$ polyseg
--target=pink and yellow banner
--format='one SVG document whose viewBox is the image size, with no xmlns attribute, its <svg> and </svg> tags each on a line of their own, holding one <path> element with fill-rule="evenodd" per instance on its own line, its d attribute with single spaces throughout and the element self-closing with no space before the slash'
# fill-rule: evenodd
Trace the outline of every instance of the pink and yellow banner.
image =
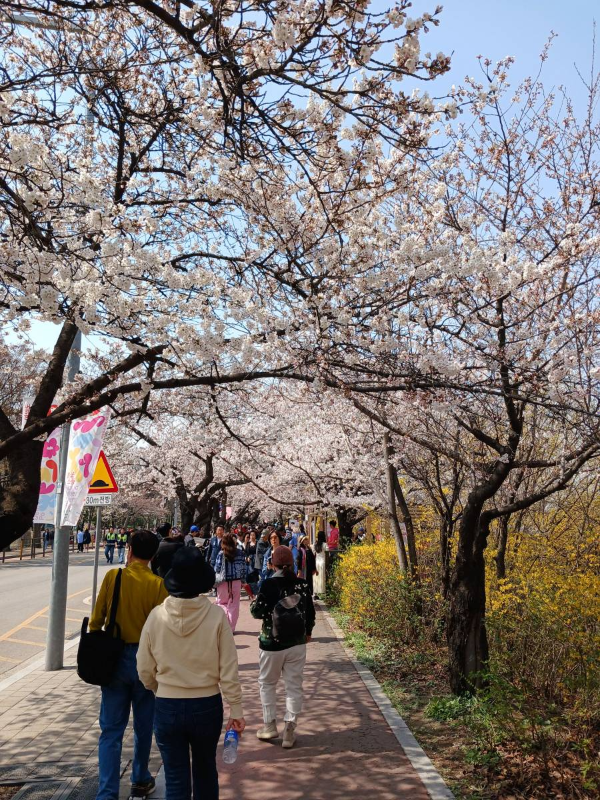
<svg viewBox="0 0 600 800">
<path fill-rule="evenodd" d="M 62 525 L 76 525 L 81 514 L 96 465 L 101 449 L 104 436 L 110 417 L 110 409 L 105 407 L 71 424 L 69 442 L 68 461 L 62 511 Z"/>
<path fill-rule="evenodd" d="M 34 518 L 34 523 L 54 524 L 55 518 L 56 496 L 62 429 L 59 427 L 50 434 L 45 442 L 42 455 L 40 492 L 37 507 Z"/>
</svg>

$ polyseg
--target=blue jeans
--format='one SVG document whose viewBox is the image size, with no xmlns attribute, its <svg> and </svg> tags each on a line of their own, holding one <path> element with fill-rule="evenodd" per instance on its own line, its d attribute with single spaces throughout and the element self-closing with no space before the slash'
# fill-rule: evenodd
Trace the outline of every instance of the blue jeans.
<svg viewBox="0 0 600 800">
<path fill-rule="evenodd" d="M 190 800 L 192 793 L 191 778 L 193 782 L 193 800 L 218 800 L 219 792 L 216 752 L 223 724 L 223 702 L 220 694 L 205 698 L 174 699 L 156 698 L 154 727 L 156 741 L 161 753 L 164 766 L 167 800 Z M 190 771 L 190 746 L 192 755 L 191 776 Z"/>
<path fill-rule="evenodd" d="M 101 732 L 99 739 L 99 787 L 96 800 L 118 800 L 121 769 L 120 765 L 123 736 L 129 719 L 131 707 L 133 707 L 134 749 L 131 779 L 132 783 L 144 782 L 151 778 L 148 766 L 152 741 L 152 730 L 155 701 L 154 694 L 145 688 L 138 677 L 136 661 L 138 644 L 126 645 L 118 665 L 116 674 L 110 685 L 102 688 L 102 697 L 99 720 Z"/>
<path fill-rule="evenodd" d="M 109 544 L 111 545 L 106 545 L 105 550 L 105 556 L 107 560 L 107 563 L 113 563 L 114 554 L 115 546 L 114 544 Z"/>
<path fill-rule="evenodd" d="M 119 559 L 118 560 L 119 563 L 125 563 L 125 547 L 119 547 L 118 550 Z"/>
</svg>

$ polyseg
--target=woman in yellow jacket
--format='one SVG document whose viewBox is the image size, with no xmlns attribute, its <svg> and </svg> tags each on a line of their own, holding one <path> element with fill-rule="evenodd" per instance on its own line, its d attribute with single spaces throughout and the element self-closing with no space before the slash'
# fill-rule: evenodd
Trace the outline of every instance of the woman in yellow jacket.
<svg viewBox="0 0 600 800">
<path fill-rule="evenodd" d="M 245 726 L 242 707 L 242 692 L 238 672 L 238 660 L 232 630 L 223 611 L 202 595 L 213 588 L 215 580 L 214 571 L 197 548 L 181 548 L 175 555 L 163 582 L 170 595 L 163 604 L 152 611 L 142 631 L 137 658 L 138 671 L 141 682 L 156 694 L 155 715 L 155 736 L 164 764 L 167 800 L 190 800 L 192 790 L 190 775 L 190 747 L 192 755 L 193 796 L 205 800 L 218 800 L 218 776 L 216 764 L 216 751 L 222 728 L 223 716 L 222 693 L 230 708 L 230 717 L 227 728 L 242 733 Z"/>
</svg>

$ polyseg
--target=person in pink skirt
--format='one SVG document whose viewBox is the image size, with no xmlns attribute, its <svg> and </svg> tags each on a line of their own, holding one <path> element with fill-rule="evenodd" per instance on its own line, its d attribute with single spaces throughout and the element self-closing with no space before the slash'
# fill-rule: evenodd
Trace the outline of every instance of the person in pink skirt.
<svg viewBox="0 0 600 800">
<path fill-rule="evenodd" d="M 223 536 L 221 542 L 221 550 L 218 554 L 215 565 L 215 569 L 217 588 L 217 603 L 225 612 L 232 630 L 235 631 L 239 614 L 240 601 L 242 585 L 246 583 L 247 567 L 244 551 L 237 547 L 235 537 L 229 533 Z"/>
</svg>

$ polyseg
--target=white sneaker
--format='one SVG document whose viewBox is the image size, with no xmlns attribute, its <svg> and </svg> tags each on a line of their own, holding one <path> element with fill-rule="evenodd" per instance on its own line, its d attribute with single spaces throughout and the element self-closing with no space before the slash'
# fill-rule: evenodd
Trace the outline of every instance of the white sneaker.
<svg viewBox="0 0 600 800">
<path fill-rule="evenodd" d="M 260 740 L 267 741 L 275 739 L 279 736 L 276 719 L 271 722 L 265 723 L 263 727 L 257 731 L 257 738 Z"/>
<path fill-rule="evenodd" d="M 296 737 L 295 732 L 296 724 L 292 722 L 286 722 L 284 729 L 282 743 L 282 748 L 289 749 L 293 747 L 296 741 Z"/>
</svg>

